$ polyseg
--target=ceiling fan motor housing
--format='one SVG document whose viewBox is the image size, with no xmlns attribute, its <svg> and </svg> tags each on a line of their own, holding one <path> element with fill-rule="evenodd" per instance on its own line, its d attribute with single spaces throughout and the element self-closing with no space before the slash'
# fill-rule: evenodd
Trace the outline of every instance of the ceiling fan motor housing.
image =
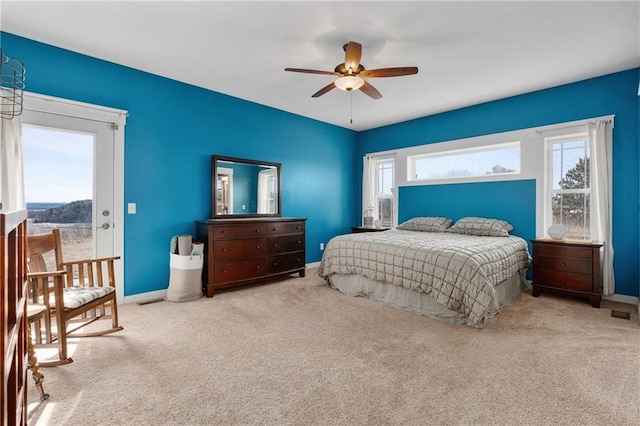
<svg viewBox="0 0 640 426">
<path fill-rule="evenodd" d="M 335 67 L 334 71 L 344 75 L 348 75 L 349 73 L 349 68 L 348 70 L 344 62 Z M 361 64 L 360 63 L 356 70 L 353 70 L 351 74 L 356 75 L 365 70 L 365 67 Z"/>
</svg>

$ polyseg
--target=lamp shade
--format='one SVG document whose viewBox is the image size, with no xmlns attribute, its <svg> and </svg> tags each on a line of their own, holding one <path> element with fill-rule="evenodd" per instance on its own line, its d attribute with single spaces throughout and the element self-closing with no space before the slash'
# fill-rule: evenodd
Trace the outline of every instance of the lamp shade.
<svg viewBox="0 0 640 426">
<path fill-rule="evenodd" d="M 362 78 L 355 76 L 344 76 L 339 78 L 334 82 L 335 86 L 342 90 L 347 91 L 357 90 L 364 84 L 364 80 Z"/>
</svg>

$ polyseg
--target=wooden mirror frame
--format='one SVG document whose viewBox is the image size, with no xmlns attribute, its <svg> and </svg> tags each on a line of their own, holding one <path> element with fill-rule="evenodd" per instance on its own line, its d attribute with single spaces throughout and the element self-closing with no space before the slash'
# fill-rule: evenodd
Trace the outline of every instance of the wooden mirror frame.
<svg viewBox="0 0 640 426">
<path fill-rule="evenodd" d="M 281 174 L 281 164 L 279 163 L 254 160 L 242 158 L 231 157 L 216 155 L 212 155 L 211 162 L 211 208 L 212 218 L 216 219 L 231 218 L 246 218 L 269 217 L 281 217 L 282 213 Z M 245 164 L 259 166 L 267 166 L 276 168 L 277 180 L 276 184 L 277 192 L 277 199 L 276 203 L 277 209 L 277 213 L 253 213 L 239 214 L 235 213 L 231 214 L 217 214 L 217 187 L 218 165 L 219 161 Z"/>
</svg>

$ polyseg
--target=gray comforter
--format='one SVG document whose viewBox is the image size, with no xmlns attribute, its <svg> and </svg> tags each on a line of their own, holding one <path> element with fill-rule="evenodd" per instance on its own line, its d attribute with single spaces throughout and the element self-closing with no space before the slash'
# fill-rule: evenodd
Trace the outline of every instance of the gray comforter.
<svg viewBox="0 0 640 426">
<path fill-rule="evenodd" d="M 518 237 L 484 237 L 447 233 L 415 232 L 395 229 L 390 231 L 342 235 L 334 238 L 328 243 L 317 273 L 324 279 L 333 274 L 355 274 L 379 281 L 430 294 L 439 303 L 466 316 L 469 320 L 469 324 L 479 326 L 499 310 L 494 286 L 518 272 L 527 269 L 531 262 L 526 241 Z"/>
</svg>

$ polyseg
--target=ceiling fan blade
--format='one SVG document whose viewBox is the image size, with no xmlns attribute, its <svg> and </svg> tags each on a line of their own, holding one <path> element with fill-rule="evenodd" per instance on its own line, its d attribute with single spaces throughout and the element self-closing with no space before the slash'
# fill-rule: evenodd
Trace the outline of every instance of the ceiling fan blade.
<svg viewBox="0 0 640 426">
<path fill-rule="evenodd" d="M 362 45 L 356 42 L 351 41 L 346 44 L 345 51 L 345 59 L 344 63 L 347 71 L 351 68 L 354 73 L 359 68 L 362 52 Z"/>
<path fill-rule="evenodd" d="M 332 82 L 318 91 L 311 96 L 314 98 L 316 98 L 328 92 L 336 87 L 334 83 Z"/>
<path fill-rule="evenodd" d="M 367 95 L 374 99 L 378 99 L 382 98 L 382 97 L 381 93 L 370 84 L 369 83 L 365 81 L 363 85 L 360 88 L 361 91 Z"/>
<path fill-rule="evenodd" d="M 403 76 L 410 75 L 418 73 L 418 67 L 395 67 L 393 68 L 387 68 L 368 70 L 362 71 L 358 76 L 365 78 L 390 77 Z"/>
<path fill-rule="evenodd" d="M 331 75 L 335 75 L 339 76 L 340 74 L 336 72 L 332 71 L 315 70 L 296 68 L 285 68 L 285 71 L 304 73 L 314 74 Z"/>
</svg>

